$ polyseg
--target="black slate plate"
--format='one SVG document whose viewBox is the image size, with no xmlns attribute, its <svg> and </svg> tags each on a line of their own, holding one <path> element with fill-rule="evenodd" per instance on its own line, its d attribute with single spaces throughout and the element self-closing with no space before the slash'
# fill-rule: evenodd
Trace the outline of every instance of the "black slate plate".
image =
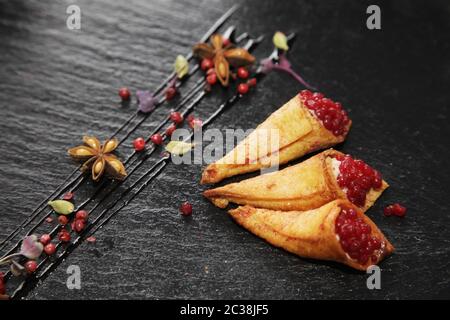
<svg viewBox="0 0 450 320">
<path fill-rule="evenodd" d="M 273 299 L 358 298 L 449 298 L 449 257 L 448 176 L 449 96 L 447 86 L 450 73 L 448 33 L 450 8 L 445 1 L 379 1 L 382 12 L 382 30 L 370 31 L 365 26 L 367 2 L 289 1 L 245 1 L 231 21 L 241 31 L 250 30 L 252 34 L 264 34 L 269 38 L 255 54 L 262 58 L 271 48 L 270 38 L 275 30 L 298 31 L 298 38 L 291 53 L 292 62 L 305 78 L 349 109 L 354 124 L 347 142 L 338 148 L 365 159 L 384 174 L 391 187 L 368 213 L 398 249 L 382 266 L 382 290 L 366 289 L 366 276 L 337 265 L 301 259 L 270 246 L 233 223 L 226 214 L 203 199 L 198 184 L 201 165 L 169 165 L 161 176 L 104 228 L 98 232 L 97 244 L 83 244 L 26 298 L 32 299 L 154 298 L 269 298 Z M 55 1 L 0 1 L 0 102 L 0 235 L 2 239 L 73 170 L 73 163 L 65 156 L 65 150 L 78 142 L 83 134 L 92 133 L 105 138 L 133 112 L 134 107 L 120 106 L 116 91 L 123 84 L 133 89 L 155 88 L 170 70 L 174 57 L 188 52 L 189 48 L 220 14 L 232 5 L 232 1 L 122 1 L 118 2 L 77 0 L 82 12 L 82 30 L 73 32 L 66 28 L 66 3 Z M 247 96 L 215 122 L 215 128 L 252 128 L 302 88 L 285 74 L 272 74 L 259 84 L 255 92 Z M 382 207 L 397 200 L 408 207 L 408 215 L 404 220 L 382 217 Z M 82 290 L 70 290 L 66 288 L 67 266 L 77 264 L 82 270 Z M 179 216 L 178 207 L 184 199 L 194 203 L 194 216 L 187 220 Z M 196 113 L 204 118 L 220 99 L 213 96 L 203 102 Z M 133 136 L 147 132 L 164 113 L 160 111 Z"/>
</svg>

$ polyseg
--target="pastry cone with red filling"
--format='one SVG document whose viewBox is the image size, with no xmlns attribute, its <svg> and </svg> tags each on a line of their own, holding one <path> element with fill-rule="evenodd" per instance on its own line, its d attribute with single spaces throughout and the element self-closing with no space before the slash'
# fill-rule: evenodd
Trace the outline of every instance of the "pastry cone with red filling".
<svg viewBox="0 0 450 320">
<path fill-rule="evenodd" d="M 393 252 L 394 248 L 374 223 L 362 211 L 347 200 L 336 200 L 318 208 L 307 211 L 277 211 L 265 209 L 260 209 L 249 206 L 242 206 L 228 212 L 236 222 L 254 234 L 275 246 L 282 248 L 301 257 L 339 262 L 358 270 L 366 270 L 368 266 L 378 263 Z"/>
<path fill-rule="evenodd" d="M 242 141 L 231 151 L 215 163 L 208 165 L 202 174 L 201 184 L 216 183 L 227 177 L 254 171 L 279 164 L 283 164 L 311 152 L 332 146 L 344 141 L 351 125 L 351 121 L 340 103 L 334 102 L 319 93 L 312 93 L 305 89 L 272 114 L 247 137 Z"/>
<path fill-rule="evenodd" d="M 236 183 L 229 184 L 221 187 L 204 191 L 204 196 L 211 200 L 218 207 L 225 208 L 230 202 L 249 205 L 256 207 L 277 210 L 309 210 L 317 208 L 331 201 L 338 199 L 347 199 L 356 205 L 364 212 L 370 207 L 388 186 L 379 173 L 361 160 L 356 160 L 349 156 L 335 150 L 330 149 L 320 153 L 301 163 L 291 166 L 279 171 L 262 175 Z"/>
</svg>

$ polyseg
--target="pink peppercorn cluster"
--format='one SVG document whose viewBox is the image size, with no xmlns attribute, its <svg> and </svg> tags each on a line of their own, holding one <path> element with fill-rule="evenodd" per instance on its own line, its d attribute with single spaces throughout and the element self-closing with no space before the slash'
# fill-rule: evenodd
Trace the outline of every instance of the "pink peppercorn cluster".
<svg viewBox="0 0 450 320">
<path fill-rule="evenodd" d="M 396 204 L 388 205 L 384 210 L 384 215 L 387 216 L 393 216 L 404 217 L 406 214 L 407 208 L 398 203 L 394 203 Z"/>
</svg>

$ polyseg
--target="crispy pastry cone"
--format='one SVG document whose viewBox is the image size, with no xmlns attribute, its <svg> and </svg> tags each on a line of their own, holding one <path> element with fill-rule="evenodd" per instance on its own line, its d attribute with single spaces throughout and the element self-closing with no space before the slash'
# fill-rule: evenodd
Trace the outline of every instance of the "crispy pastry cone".
<svg viewBox="0 0 450 320">
<path fill-rule="evenodd" d="M 265 209 L 259 209 L 249 206 L 242 206 L 228 212 L 236 222 L 254 234 L 264 239 L 273 245 L 284 249 L 301 257 L 340 262 L 358 270 L 366 270 L 368 266 L 378 263 L 393 252 L 394 248 L 374 223 L 350 202 L 346 200 L 336 200 L 319 208 L 308 211 L 277 211 Z M 374 245 L 374 242 L 368 243 L 359 242 L 360 247 L 369 249 L 346 249 L 350 250 L 362 250 L 363 253 L 352 253 L 353 259 L 343 248 L 336 221 L 343 208 L 352 208 L 356 211 L 357 215 L 364 223 L 370 226 L 369 239 L 377 238 L 379 246 Z M 346 244 L 349 248 L 352 244 Z M 366 256 L 365 260 L 362 256 Z"/>
<path fill-rule="evenodd" d="M 304 100 L 299 93 L 271 115 L 231 151 L 215 163 L 208 165 L 202 174 L 201 184 L 216 183 L 227 177 L 254 171 L 277 164 L 283 164 L 311 152 L 332 146 L 344 141 L 351 124 L 350 119 L 345 127 L 342 134 L 336 136 L 330 131 L 326 129 L 322 123 L 304 104 Z M 270 134 L 275 132 L 278 134 L 276 143 Z"/>
<path fill-rule="evenodd" d="M 292 210 L 309 210 L 317 208 L 336 199 L 347 199 L 347 195 L 337 182 L 336 166 L 334 158 L 345 155 L 333 149 L 329 149 L 301 163 L 291 166 L 279 171 L 262 175 L 236 183 L 229 184 L 221 187 L 204 191 L 204 196 L 211 200 L 218 207 L 225 208 L 230 202 L 249 205 L 256 207 L 285 211 Z M 365 212 L 376 200 L 389 185 L 383 180 L 380 188 L 376 189 L 371 188 L 366 195 L 365 203 L 360 209 Z"/>
</svg>

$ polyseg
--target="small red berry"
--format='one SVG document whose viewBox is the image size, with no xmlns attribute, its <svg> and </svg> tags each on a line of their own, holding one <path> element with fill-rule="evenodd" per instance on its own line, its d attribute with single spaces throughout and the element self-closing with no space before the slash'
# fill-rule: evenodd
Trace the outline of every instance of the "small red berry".
<svg viewBox="0 0 450 320">
<path fill-rule="evenodd" d="M 86 241 L 90 243 L 92 243 L 96 242 L 96 238 L 93 236 L 91 236 L 87 238 Z"/>
<path fill-rule="evenodd" d="M 69 201 L 73 199 L 74 194 L 72 192 L 68 192 L 63 195 L 63 200 Z"/>
<path fill-rule="evenodd" d="M 231 44 L 231 42 L 229 38 L 227 38 L 223 37 L 223 39 L 222 37 L 223 47 L 225 47 Z"/>
<path fill-rule="evenodd" d="M 384 208 L 384 215 L 387 216 L 391 216 L 393 213 L 393 207 L 392 205 L 388 205 L 388 206 Z"/>
<path fill-rule="evenodd" d="M 44 245 L 48 244 L 51 240 L 51 238 L 49 234 L 43 234 L 40 238 L 40 242 Z"/>
<path fill-rule="evenodd" d="M 79 233 L 83 230 L 84 230 L 85 226 L 85 221 L 80 219 L 76 219 L 73 225 L 74 232 L 75 230 L 78 234 Z"/>
<path fill-rule="evenodd" d="M 400 217 L 404 217 L 406 214 L 407 208 L 403 206 L 398 203 L 396 203 L 386 207 L 384 210 L 384 214 L 385 216 L 389 216 L 394 215 Z"/>
<path fill-rule="evenodd" d="M 394 205 L 394 213 L 396 216 L 403 217 L 406 215 L 406 211 L 407 211 L 406 207 L 403 206 L 398 203 L 397 203 L 395 204 Z"/>
<path fill-rule="evenodd" d="M 192 206 L 189 202 L 185 202 L 181 205 L 180 210 L 182 215 L 184 216 L 188 216 L 192 214 Z"/>
<path fill-rule="evenodd" d="M 58 218 L 58 220 L 59 224 L 64 225 L 66 225 L 68 222 L 68 218 L 66 216 L 62 215 L 61 214 Z"/>
<path fill-rule="evenodd" d="M 249 74 L 248 70 L 244 67 L 239 67 L 237 71 L 237 73 L 238 77 L 242 79 L 246 79 L 248 78 Z"/>
<path fill-rule="evenodd" d="M 80 219 L 86 221 L 88 218 L 88 212 L 85 210 L 78 210 L 80 211 L 76 212 L 75 219 Z"/>
<path fill-rule="evenodd" d="M 37 262 L 33 260 L 30 260 L 26 262 L 24 266 L 27 272 L 27 273 L 31 274 L 35 272 L 38 266 Z"/>
<path fill-rule="evenodd" d="M 123 101 L 129 100 L 131 95 L 129 89 L 125 87 L 123 87 L 119 89 L 119 95 Z"/>
<path fill-rule="evenodd" d="M 217 81 L 217 75 L 214 73 L 210 73 L 206 78 L 207 83 L 210 85 L 214 85 Z"/>
<path fill-rule="evenodd" d="M 176 112 L 174 111 L 170 113 L 170 117 L 171 121 L 172 121 L 177 124 L 181 124 L 183 121 L 184 120 L 183 117 L 180 112 Z"/>
<path fill-rule="evenodd" d="M 201 61 L 201 69 L 206 71 L 207 70 L 208 70 L 214 67 L 214 63 L 213 60 L 206 58 Z"/>
<path fill-rule="evenodd" d="M 247 84 L 251 87 L 252 87 L 256 86 L 257 82 L 257 79 L 256 78 L 252 78 L 248 80 Z"/>
<path fill-rule="evenodd" d="M 196 130 L 201 128 L 203 124 L 202 120 L 198 118 L 193 118 L 189 123 L 189 124 L 192 129 Z"/>
<path fill-rule="evenodd" d="M 53 222 L 53 218 L 51 217 L 47 217 L 45 220 L 46 222 L 50 224 L 51 223 Z"/>
<path fill-rule="evenodd" d="M 170 87 L 166 89 L 165 94 L 166 100 L 171 100 L 175 97 L 176 93 L 177 93 L 176 88 L 172 87 Z"/>
<path fill-rule="evenodd" d="M 158 133 L 151 135 L 151 141 L 156 145 L 161 145 L 163 140 L 162 136 L 160 136 L 162 135 Z"/>
<path fill-rule="evenodd" d="M 242 95 L 246 94 L 249 90 L 249 85 L 245 83 L 242 83 L 238 85 L 238 93 Z"/>
<path fill-rule="evenodd" d="M 58 237 L 61 242 L 69 242 L 71 238 L 71 236 L 69 232 L 65 229 L 64 229 L 59 232 Z"/>
<path fill-rule="evenodd" d="M 137 138 L 133 141 L 134 150 L 138 152 L 144 150 L 145 148 L 146 143 L 144 139 L 141 137 Z"/>
<path fill-rule="evenodd" d="M 47 244 L 44 248 L 44 252 L 48 255 L 53 255 L 56 251 L 56 247 L 54 243 L 51 243 Z"/>
<path fill-rule="evenodd" d="M 175 124 L 171 124 L 166 130 L 165 132 L 167 136 L 171 136 L 176 129 L 176 128 Z"/>
</svg>

